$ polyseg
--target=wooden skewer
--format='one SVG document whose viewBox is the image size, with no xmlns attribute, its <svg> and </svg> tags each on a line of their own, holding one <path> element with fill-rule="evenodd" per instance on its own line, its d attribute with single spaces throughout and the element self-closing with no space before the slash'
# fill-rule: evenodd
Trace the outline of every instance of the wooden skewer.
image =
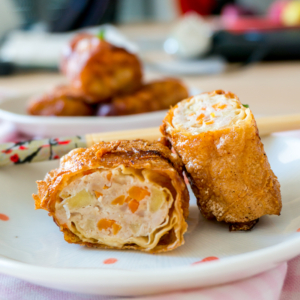
<svg viewBox="0 0 300 300">
<path fill-rule="evenodd" d="M 15 143 L 0 144 L 0 167 L 11 164 L 22 164 L 28 162 L 43 161 L 57 159 L 66 154 L 72 149 L 82 147 L 89 147 L 96 143 L 101 141 L 124 140 L 131 140 L 140 138 L 152 141 L 153 140 L 157 140 L 161 135 L 158 127 L 153 127 L 151 128 L 103 133 L 88 134 L 84 136 L 79 136 L 51 139 L 37 140 Z M 257 118 L 257 123 L 259 130 L 260 136 L 264 136 L 276 132 L 300 129 L 300 114 L 295 115 L 277 116 Z"/>
<path fill-rule="evenodd" d="M 257 118 L 256 120 L 259 131 L 260 136 L 263 136 L 268 135 L 275 132 L 286 131 L 295 130 L 300 129 L 300 114 L 296 114 L 294 115 L 289 115 L 277 116 L 265 117 Z"/>
<path fill-rule="evenodd" d="M 152 141 L 153 140 L 157 140 L 161 135 L 158 127 L 148 128 L 135 130 L 131 130 L 111 132 L 104 133 L 88 134 L 86 135 L 86 139 L 88 147 L 98 142 L 103 141 L 119 140 L 120 139 L 127 140 L 131 140 L 141 138 Z M 270 134 L 274 132 L 285 131 L 300 129 L 300 113 L 295 115 L 276 116 L 256 118 L 260 136 L 265 136 Z"/>
</svg>

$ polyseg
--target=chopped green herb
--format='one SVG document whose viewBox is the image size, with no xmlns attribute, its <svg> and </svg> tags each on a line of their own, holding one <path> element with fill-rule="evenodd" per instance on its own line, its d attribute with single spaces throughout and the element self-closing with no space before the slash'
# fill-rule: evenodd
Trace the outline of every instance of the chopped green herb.
<svg viewBox="0 0 300 300">
<path fill-rule="evenodd" d="M 106 39 L 105 38 L 105 30 L 103 29 L 101 29 L 97 35 L 98 38 L 102 40 Z"/>
<path fill-rule="evenodd" d="M 249 105 L 247 104 L 242 104 L 244 107 L 249 108 Z"/>
</svg>

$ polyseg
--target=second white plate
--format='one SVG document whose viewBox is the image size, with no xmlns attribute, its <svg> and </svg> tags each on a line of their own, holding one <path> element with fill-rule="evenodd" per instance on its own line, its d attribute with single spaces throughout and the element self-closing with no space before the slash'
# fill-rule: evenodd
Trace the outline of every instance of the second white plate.
<svg viewBox="0 0 300 300">
<path fill-rule="evenodd" d="M 10 122 L 16 127 L 17 131 L 31 136 L 40 137 L 58 137 L 72 135 L 81 135 L 91 133 L 105 132 L 114 131 L 134 129 L 138 129 L 157 126 L 161 125 L 162 121 L 166 114 L 167 110 L 146 113 L 126 116 L 110 117 L 99 117 L 95 116 L 85 117 L 59 117 L 33 116 L 26 114 L 26 108 L 29 100 L 33 95 L 33 94 L 7 98 L 0 103 L 0 119 Z M 195 95 L 200 93 L 199 89 L 189 88 L 189 95 Z"/>
</svg>

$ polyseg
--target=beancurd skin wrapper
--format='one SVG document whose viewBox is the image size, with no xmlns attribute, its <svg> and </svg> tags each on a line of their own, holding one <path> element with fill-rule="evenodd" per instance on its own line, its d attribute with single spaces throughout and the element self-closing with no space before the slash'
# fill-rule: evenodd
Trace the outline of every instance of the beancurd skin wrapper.
<svg viewBox="0 0 300 300">
<path fill-rule="evenodd" d="M 137 56 L 122 48 L 113 45 L 104 40 L 90 34 L 85 33 L 74 37 L 68 46 L 64 51 L 61 64 L 61 70 L 66 76 L 70 82 L 73 88 L 78 90 L 86 95 L 85 101 L 90 104 L 94 104 L 109 100 L 113 97 L 119 95 L 127 94 L 136 90 L 141 86 L 142 78 L 142 69 L 141 64 Z"/>
<path fill-rule="evenodd" d="M 64 235 L 65 240 L 70 243 L 74 243 L 84 245 L 89 247 L 123 249 L 132 249 L 154 253 L 159 252 L 169 251 L 176 248 L 184 243 L 183 235 L 187 228 L 185 220 L 188 216 L 189 196 L 182 174 L 182 163 L 178 156 L 174 154 L 164 145 L 158 142 L 151 143 L 143 140 L 130 141 L 101 142 L 87 149 L 80 148 L 73 150 L 68 154 L 61 158 L 60 167 L 49 172 L 46 176 L 44 180 L 37 182 L 38 186 L 38 195 L 33 195 L 37 209 L 44 209 L 49 211 L 49 215 L 53 217 L 54 221 L 60 228 Z M 58 219 L 55 214 L 56 204 L 59 200 L 59 194 L 68 184 L 76 179 L 102 169 L 112 169 L 120 166 L 133 170 L 137 170 L 137 177 L 141 169 L 146 174 L 152 174 L 156 172 L 164 178 L 168 178 L 167 183 L 155 182 L 157 176 L 149 177 L 153 182 L 167 186 L 174 198 L 173 204 L 168 213 L 171 220 L 177 220 L 172 225 L 169 231 L 163 234 L 154 248 L 149 248 L 134 244 L 125 244 L 120 247 L 114 247 L 101 243 L 95 243 L 84 241 L 64 224 L 60 224 Z M 160 204 L 156 198 L 151 207 L 151 210 L 156 211 Z M 160 235 L 159 229 L 154 236 L 154 241 Z M 120 200 L 124 201 L 121 196 Z"/>
<path fill-rule="evenodd" d="M 141 87 L 135 92 L 131 94 L 127 95 L 114 97 L 110 103 L 100 105 L 98 111 L 98 115 L 101 116 L 126 115 L 143 113 L 167 109 L 171 106 L 176 104 L 183 99 L 188 98 L 188 91 L 186 87 L 179 80 L 172 78 L 167 78 L 167 79 L 150 82 L 146 84 Z"/>
<path fill-rule="evenodd" d="M 247 109 L 245 119 L 231 126 L 209 131 L 192 134 L 186 130 L 174 129 L 172 122 L 176 106 L 170 110 L 165 118 L 161 127 L 161 131 L 171 142 L 172 146 L 182 159 L 191 185 L 197 199 L 198 205 L 204 217 L 230 223 L 242 223 L 252 221 L 264 215 L 269 214 L 279 215 L 282 207 L 280 189 L 280 185 L 270 166 L 262 144 L 254 117 L 251 111 Z M 221 91 L 216 91 L 208 94 L 213 95 L 217 93 L 222 94 L 229 98 L 235 98 L 240 103 L 238 99 L 234 94 Z"/>
<path fill-rule="evenodd" d="M 86 99 L 84 95 L 78 91 L 69 86 L 59 86 L 44 94 L 34 98 L 30 101 L 27 107 L 27 112 L 32 115 L 57 116 L 90 116 L 94 114 L 94 108 L 90 105 L 86 103 Z"/>
</svg>

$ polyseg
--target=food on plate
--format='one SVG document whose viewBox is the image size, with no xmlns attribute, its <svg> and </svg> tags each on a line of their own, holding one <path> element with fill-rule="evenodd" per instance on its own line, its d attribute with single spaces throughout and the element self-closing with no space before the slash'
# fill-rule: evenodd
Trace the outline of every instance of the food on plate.
<svg viewBox="0 0 300 300">
<path fill-rule="evenodd" d="M 279 182 L 271 169 L 260 138 L 254 117 L 250 109 L 242 105 L 237 96 L 232 93 L 219 90 L 208 93 L 205 93 L 183 100 L 170 110 L 165 118 L 161 127 L 161 132 L 168 138 L 177 154 L 181 157 L 186 169 L 187 176 L 197 199 L 198 205 L 204 217 L 211 219 L 215 218 L 219 221 L 230 223 L 230 230 L 247 230 L 252 228 L 260 217 L 267 214 L 280 215 L 282 205 Z"/>
<path fill-rule="evenodd" d="M 28 105 L 27 111 L 30 115 L 51 116 L 89 116 L 94 114 L 94 108 L 90 105 L 85 102 L 84 96 L 79 92 L 68 86 L 58 86 L 51 91 L 44 94 L 31 100 Z"/>
<path fill-rule="evenodd" d="M 158 142 L 148 142 L 144 140 L 127 141 L 101 142 L 87 149 L 80 148 L 73 150 L 61 159 L 60 167 L 49 172 L 46 176 L 44 181 L 38 181 L 38 195 L 33 195 L 37 209 L 46 209 L 63 232 L 66 241 L 91 247 L 123 249 L 132 249 L 150 252 L 160 252 L 172 250 L 184 243 L 183 235 L 187 228 L 185 220 L 188 216 L 189 196 L 182 174 L 182 163 L 178 156 L 170 151 L 168 147 Z"/>
<path fill-rule="evenodd" d="M 132 94 L 121 96 L 114 97 L 110 103 L 100 104 L 97 115 L 102 116 L 111 116 L 126 115 L 150 112 L 159 110 L 168 109 L 173 105 L 179 102 L 179 101 L 188 97 L 188 91 L 181 81 L 173 78 L 169 78 L 162 80 L 154 81 L 144 85 L 138 90 Z"/>
<path fill-rule="evenodd" d="M 91 34 L 81 34 L 73 39 L 70 44 L 65 50 L 63 56 L 61 66 L 62 71 L 70 81 L 72 86 L 88 96 L 86 99 L 88 103 L 98 103 L 109 99 L 117 95 L 127 94 L 136 90 L 140 87 L 142 80 L 142 69 L 141 64 L 137 56 L 120 47 L 117 47 L 109 43 L 102 38 Z"/>
</svg>

